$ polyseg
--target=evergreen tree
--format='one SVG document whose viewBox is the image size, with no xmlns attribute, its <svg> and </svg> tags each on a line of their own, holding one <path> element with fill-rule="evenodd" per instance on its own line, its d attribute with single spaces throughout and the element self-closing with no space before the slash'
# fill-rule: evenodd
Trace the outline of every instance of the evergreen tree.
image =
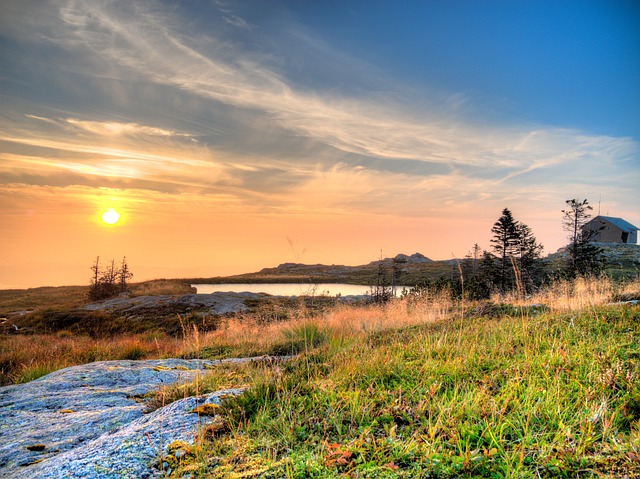
<svg viewBox="0 0 640 479">
<path fill-rule="evenodd" d="M 521 285 L 525 292 L 530 291 L 539 280 L 542 273 L 541 268 L 540 259 L 543 248 L 537 241 L 530 227 L 523 223 L 518 223 L 517 228 L 518 236 L 516 245 L 517 249 L 517 260 L 521 281 Z"/>
<path fill-rule="evenodd" d="M 491 240 L 493 250 L 500 261 L 496 279 L 501 291 L 506 291 L 510 285 L 510 280 L 513 269 L 511 258 L 516 256 L 517 252 L 517 246 L 519 238 L 518 225 L 509 209 L 505 208 L 502 212 L 502 216 L 498 220 L 493 226 L 491 230 L 494 236 Z"/>
<path fill-rule="evenodd" d="M 491 241 L 494 254 L 494 261 L 490 260 L 492 255 L 486 253 L 481 263 L 481 270 L 485 275 L 490 274 L 494 285 L 503 292 L 516 287 L 523 293 L 532 289 L 539 281 L 542 275 L 540 258 L 543 247 L 537 241 L 530 227 L 525 224 L 515 220 L 509 209 L 505 207 L 501 216 L 492 228 L 493 237 Z"/>
</svg>

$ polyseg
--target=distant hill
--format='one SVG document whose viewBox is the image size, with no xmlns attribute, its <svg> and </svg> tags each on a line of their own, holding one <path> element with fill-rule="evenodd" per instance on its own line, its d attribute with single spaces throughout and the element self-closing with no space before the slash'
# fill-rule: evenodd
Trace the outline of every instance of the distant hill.
<svg viewBox="0 0 640 479">
<path fill-rule="evenodd" d="M 264 268 L 257 272 L 225 277 L 191 280 L 192 282 L 229 283 L 265 282 L 274 283 L 283 282 L 322 283 L 375 284 L 380 265 L 390 268 L 395 261 L 400 269 L 400 284 L 411 286 L 422 282 L 426 279 L 437 279 L 454 273 L 455 261 L 450 260 L 442 261 L 435 261 L 419 253 L 409 254 L 399 254 L 394 257 L 373 261 L 367 264 L 354 266 L 292 263 L 283 263 L 275 267 Z"/>
<path fill-rule="evenodd" d="M 187 280 L 193 283 L 282 283 L 286 282 L 317 283 L 375 284 L 377 275 L 381 265 L 390 268 L 395 261 L 400 271 L 399 284 L 410 286 L 422 283 L 427 280 L 436 280 L 442 277 L 459 277 L 457 264 L 463 259 L 433 260 L 420 253 L 415 253 L 411 255 L 399 254 L 393 257 L 372 261 L 367 264 L 355 266 L 293 263 L 283 263 L 275 267 L 264 268 L 257 272 L 226 277 L 202 278 Z M 603 243 L 599 243 L 607 262 L 606 272 L 615 278 L 640 276 L 640 245 Z M 545 267 L 551 272 L 560 269 L 568 253 L 565 246 L 544 258 Z"/>
</svg>

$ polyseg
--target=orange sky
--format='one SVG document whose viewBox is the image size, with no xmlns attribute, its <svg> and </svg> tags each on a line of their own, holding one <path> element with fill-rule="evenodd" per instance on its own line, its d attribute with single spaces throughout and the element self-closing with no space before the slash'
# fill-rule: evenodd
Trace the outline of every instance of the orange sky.
<svg viewBox="0 0 640 479">
<path fill-rule="evenodd" d="M 488 249 L 491 225 L 500 216 L 501 204 L 495 201 L 484 201 L 485 209 L 470 209 L 466 203 L 429 209 L 426 205 L 406 214 L 390 212 L 371 213 L 332 205 L 321 207 L 320 199 L 300 193 L 300 197 L 291 197 L 291 203 L 272 208 L 237 205 L 215 196 L 162 194 L 154 195 L 137 190 L 72 187 L 59 188 L 47 186 L 11 189 L 4 198 L 8 207 L 2 211 L 2 220 L 6 228 L 0 240 L 4 263 L 0 279 L 1 288 L 87 283 L 90 274 L 89 267 L 98 254 L 103 260 L 127 258 L 136 280 L 166 277 L 215 276 L 249 272 L 287 262 L 338 264 L 363 264 L 378 258 L 381 250 L 385 256 L 406 253 L 420 252 L 434 259 L 446 259 L 464 256 L 475 242 Z M 564 244 L 559 211 L 537 211 L 533 204 L 526 211 L 513 200 L 514 215 L 531 226 L 549 252 Z M 114 225 L 105 225 L 99 217 L 109 206 L 121 213 L 120 221 Z"/>
<path fill-rule="evenodd" d="M 510 1 L 487 10 L 477 2 L 413 2 L 404 9 L 380 2 L 380 11 L 351 3 L 326 10 L 319 1 L 303 6 L 284 1 L 254 2 L 111 2 L 66 0 L 35 2 L 5 0 L 0 7 L 0 104 L 0 288 L 88 283 L 94 257 L 119 260 L 125 255 L 137 281 L 162 277 L 206 277 L 250 272 L 288 262 L 358 265 L 386 256 L 419 252 L 435 260 L 465 256 L 475 243 L 488 250 L 491 227 L 506 206 L 521 221 L 530 226 L 548 254 L 566 243 L 560 215 L 566 199 L 588 199 L 597 211 L 640 225 L 640 169 L 636 69 L 628 58 L 638 37 L 633 17 L 622 10 L 588 7 L 555 17 L 537 3 L 514 18 Z M 105 225 L 99 217 L 109 207 L 122 214 L 117 225 Z M 561 20 L 578 16 L 582 23 L 569 30 Z"/>
</svg>

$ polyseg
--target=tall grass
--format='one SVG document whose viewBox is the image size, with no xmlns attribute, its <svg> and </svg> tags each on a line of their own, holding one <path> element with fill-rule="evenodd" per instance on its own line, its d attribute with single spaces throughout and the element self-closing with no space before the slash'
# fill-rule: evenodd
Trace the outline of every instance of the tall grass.
<svg viewBox="0 0 640 479">
<path fill-rule="evenodd" d="M 603 304 L 621 299 L 630 298 L 640 299 L 640 279 L 622 282 L 614 282 L 606 277 L 579 277 L 573 280 L 560 279 L 543 287 L 537 292 L 525 297 L 515 292 L 511 292 L 501 295 L 495 295 L 491 300 L 495 302 L 505 302 L 518 305 L 527 304 L 542 304 L 554 311 L 565 311 L 576 310 Z"/>
<path fill-rule="evenodd" d="M 94 339 L 87 336 L 74 336 L 63 332 L 56 335 L 13 335 L 0 337 L 0 385 L 27 382 L 61 368 L 101 360 L 154 358 L 175 356 L 183 352 L 183 341 L 163 335 L 146 334 L 104 339 Z"/>
<path fill-rule="evenodd" d="M 284 312 L 281 306 L 275 305 L 273 314 L 260 310 L 257 314 L 225 319 L 215 331 L 201 333 L 192 325 L 182 324 L 182 338 L 174 338 L 158 332 L 94 339 L 84 336 L 76 336 L 64 331 L 51 335 L 23 335 L 0 336 L 0 384 L 25 381 L 59 368 L 98 360 L 154 358 L 172 356 L 195 358 L 217 358 L 251 356 L 264 354 L 289 355 L 307 351 L 330 340 L 339 342 L 347 339 L 366 338 L 373 333 L 442 321 L 456 314 L 463 321 L 463 310 L 474 310 L 472 302 L 463 307 L 462 303 L 454 301 L 446 290 L 422 290 L 418 293 L 383 305 L 355 306 L 340 305 L 312 315 L 303 302 L 294 311 Z M 579 279 L 572 281 L 558 281 L 528 297 L 517 294 L 494 297 L 493 302 L 520 305 L 543 304 L 553 311 L 564 312 L 597 306 L 622 298 L 640 298 L 640 280 L 618 284 L 606 279 Z"/>
<path fill-rule="evenodd" d="M 310 317 L 304 309 L 267 322 L 264 315 L 229 318 L 216 330 L 204 333 L 185 325 L 181 339 L 149 333 L 109 339 L 78 338 L 69 334 L 3 337 L 0 341 L 0 366 L 8 381 L 25 381 L 60 367 L 96 360 L 171 356 L 213 358 L 264 354 L 295 355 L 290 361 L 257 365 L 227 365 L 198 380 L 197 384 L 159 391 L 158 406 L 180 396 L 231 386 L 251 386 L 246 393 L 224 403 L 211 428 L 202 430 L 202 438 L 174 463 L 174 476 L 306 478 L 479 477 L 512 478 L 571 477 L 637 477 L 640 466 L 640 307 L 631 305 L 606 305 L 617 300 L 640 298 L 640 280 L 618 285 L 604 279 L 579 279 L 573 282 L 557 282 L 529 297 L 518 294 L 493 298 L 498 307 L 489 316 L 479 304 L 455 302 L 446 292 L 427 291 L 382 305 L 336 307 Z M 547 308 L 520 307 L 543 303 Z"/>
<path fill-rule="evenodd" d="M 263 372 L 247 393 L 222 405 L 230 432 L 199 444 L 198 458 L 186 459 L 176 478 L 187 471 L 198 477 L 479 477 L 539 478 L 545 477 L 637 477 L 640 463 L 640 311 L 637 307 L 615 306 L 590 308 L 568 314 L 546 312 L 533 317 L 470 318 L 463 323 L 460 341 L 458 317 L 414 325 L 327 336 L 326 342 L 282 366 L 278 373 Z"/>
<path fill-rule="evenodd" d="M 629 305 L 606 306 L 615 299 L 637 297 L 639 282 L 616 286 L 604 280 L 580 280 L 573 283 L 561 282 L 527 299 L 520 294 L 513 300 L 521 305 L 544 303 L 548 308 L 504 308 L 504 314 L 481 316 L 463 312 L 474 311 L 473 305 L 463 306 L 442 293 L 375 306 L 335 308 L 318 317 L 264 325 L 245 319 L 200 338 L 206 352 L 259 350 L 300 352 L 292 361 L 253 374 L 248 392 L 224 403 L 215 433 L 203 437 L 176 466 L 175 478 L 187 473 L 200 477 L 389 477 L 485 477 L 524 478 L 559 477 L 638 477 L 640 461 L 640 308 Z M 496 299 L 501 303 L 510 299 L 505 296 Z"/>
</svg>

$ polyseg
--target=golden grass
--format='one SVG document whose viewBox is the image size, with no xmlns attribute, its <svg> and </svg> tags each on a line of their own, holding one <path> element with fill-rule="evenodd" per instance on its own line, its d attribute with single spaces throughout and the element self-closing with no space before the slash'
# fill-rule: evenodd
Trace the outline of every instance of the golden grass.
<svg viewBox="0 0 640 479">
<path fill-rule="evenodd" d="M 439 321 L 457 315 L 464 319 L 460 312 L 473 309 L 473 303 L 464 303 L 452 299 L 447 291 L 439 292 L 422 291 L 420 295 L 394 300 L 384 305 L 339 305 L 316 314 L 306 309 L 303 302 L 299 302 L 297 309 L 284 316 L 292 319 L 282 320 L 280 315 L 266 316 L 264 312 L 225 319 L 215 331 L 202 333 L 193 325 L 184 327 L 180 339 L 156 332 L 99 339 L 73 335 L 68 332 L 46 335 L 20 335 L 0 336 L 0 384 L 24 381 L 60 368 L 100 360 L 175 357 L 237 357 L 267 354 L 287 354 L 299 352 L 300 342 L 315 341 L 318 330 L 326 338 L 359 338 L 374 332 Z M 621 299 L 640 298 L 640 279 L 619 284 L 605 278 L 597 279 L 578 279 L 574 281 L 558 281 L 524 299 L 515 294 L 492 297 L 494 303 L 509 303 L 517 306 L 543 304 L 553 311 L 581 310 Z M 167 286 L 156 282 L 158 289 Z"/>
<path fill-rule="evenodd" d="M 640 298 L 640 278 L 615 284 L 611 279 L 605 277 L 597 278 L 584 278 L 580 277 L 574 280 L 559 280 L 554 282 L 535 293 L 522 298 L 515 292 L 493 296 L 492 301 L 498 303 L 509 303 L 515 305 L 530 305 L 539 304 L 544 305 L 553 311 L 573 311 L 605 304 L 627 298 Z"/>
<path fill-rule="evenodd" d="M 196 288 L 191 287 L 189 283 L 177 280 L 172 280 L 158 279 L 130 285 L 130 293 L 132 297 L 139 296 L 177 295 L 196 293 Z"/>
<path fill-rule="evenodd" d="M 172 357 L 178 355 L 185 348 L 182 340 L 161 335 L 134 335 L 105 339 L 94 339 L 87 336 L 76 336 L 65 334 L 33 335 L 14 335 L 0 337 L 0 384 L 5 384 L 28 381 L 58 369 L 74 365 L 103 360 Z"/>
<path fill-rule="evenodd" d="M 216 351 L 234 351 L 238 354 L 245 355 L 259 354 L 273 350 L 276 345 L 285 345 L 291 341 L 292 331 L 312 327 L 319 329 L 331 337 L 339 337 L 343 336 L 356 337 L 388 329 L 394 329 L 441 320 L 451 315 L 452 310 L 456 305 L 447 292 L 440 292 L 436 295 L 425 295 L 416 299 L 397 299 L 383 305 L 366 305 L 360 306 L 338 305 L 316 316 L 309 317 L 304 309 L 289 316 L 294 319 L 264 323 L 263 318 L 248 316 L 228 320 L 224 326 L 214 331 L 200 334 L 198 338 L 201 348 Z M 195 356 L 194 350 L 188 355 Z"/>
<path fill-rule="evenodd" d="M 25 289 L 0 290 L 0 316 L 16 311 L 23 310 L 35 310 L 44 308 L 67 307 L 76 307 L 88 303 L 87 294 L 89 290 L 89 286 L 63 286 L 61 287 L 44 287 Z"/>
</svg>

